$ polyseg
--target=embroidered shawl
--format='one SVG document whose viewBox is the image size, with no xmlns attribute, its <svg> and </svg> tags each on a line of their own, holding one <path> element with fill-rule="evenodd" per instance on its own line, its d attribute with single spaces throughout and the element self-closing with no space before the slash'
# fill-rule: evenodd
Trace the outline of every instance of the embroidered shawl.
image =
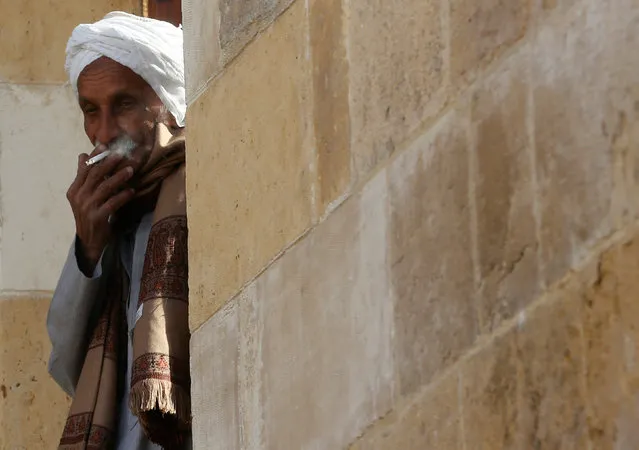
<svg viewBox="0 0 639 450">
<path fill-rule="evenodd" d="M 189 359 L 187 230 L 184 178 L 184 138 L 174 138 L 166 145 L 153 150 L 152 155 L 136 185 L 143 194 L 129 209 L 135 210 L 147 205 L 155 206 L 153 223 L 149 237 L 144 262 L 135 328 L 133 332 L 133 361 L 129 407 L 138 418 L 148 439 L 168 450 L 179 449 L 190 430 L 190 394 Z M 126 340 L 125 298 L 128 294 L 128 279 L 119 257 L 115 254 L 115 267 L 111 271 L 104 290 L 104 298 L 100 299 L 101 313 L 93 329 L 75 394 L 59 446 L 59 450 L 104 450 L 114 448 L 121 391 L 119 383 L 123 383 Z"/>
</svg>

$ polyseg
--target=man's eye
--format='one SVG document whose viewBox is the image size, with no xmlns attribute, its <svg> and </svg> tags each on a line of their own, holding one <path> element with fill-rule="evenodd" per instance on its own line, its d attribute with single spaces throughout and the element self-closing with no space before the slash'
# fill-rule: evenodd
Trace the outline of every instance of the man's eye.
<svg viewBox="0 0 639 450">
<path fill-rule="evenodd" d="M 87 115 L 94 115 L 96 112 L 97 114 L 97 108 L 92 107 L 88 107 L 84 109 L 84 114 Z"/>
<path fill-rule="evenodd" d="M 120 107 L 123 109 L 130 109 L 134 107 L 135 106 L 135 102 L 132 100 L 124 100 L 120 103 Z"/>
</svg>

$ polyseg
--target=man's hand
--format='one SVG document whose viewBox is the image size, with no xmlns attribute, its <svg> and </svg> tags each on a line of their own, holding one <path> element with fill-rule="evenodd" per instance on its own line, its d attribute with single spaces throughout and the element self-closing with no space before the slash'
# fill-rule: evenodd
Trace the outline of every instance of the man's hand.
<svg viewBox="0 0 639 450">
<path fill-rule="evenodd" d="M 81 245 L 80 251 L 78 255 L 80 268 L 85 275 L 91 276 L 111 236 L 111 225 L 108 218 L 133 198 L 134 190 L 126 188 L 126 182 L 132 177 L 133 169 L 129 167 L 125 167 L 114 173 L 113 172 L 122 160 L 122 156 L 110 155 L 98 164 L 91 166 L 86 165 L 89 155 L 79 154 L 77 175 L 67 192 L 67 197 L 69 201 L 74 215 L 76 226 L 76 233 Z"/>
</svg>

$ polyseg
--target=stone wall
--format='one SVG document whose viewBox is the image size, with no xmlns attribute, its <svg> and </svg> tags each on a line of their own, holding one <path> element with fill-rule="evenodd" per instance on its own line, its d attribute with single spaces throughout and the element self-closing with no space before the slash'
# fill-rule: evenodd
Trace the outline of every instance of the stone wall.
<svg viewBox="0 0 639 450">
<path fill-rule="evenodd" d="M 67 413 L 69 400 L 49 377 L 46 368 L 50 347 L 45 325 L 46 316 L 51 296 L 73 237 L 73 219 L 65 197 L 66 189 L 74 177 L 77 164 L 77 154 L 91 149 L 83 130 L 82 120 L 74 95 L 65 83 L 64 56 L 65 45 L 73 27 L 79 23 L 98 19 L 110 10 L 119 9 L 139 13 L 140 0 L 62 1 L 0 0 L 0 200 L 0 450 L 35 450 L 56 448 Z"/>
<path fill-rule="evenodd" d="M 639 266 L 639 57 L 639 6 L 635 0 L 404 0 L 250 0 L 245 2 L 189 0 L 183 4 L 188 88 L 188 181 L 194 434 L 196 449 L 551 449 L 634 449 L 639 441 L 636 424 L 639 417 L 639 312 L 635 296 Z"/>
</svg>

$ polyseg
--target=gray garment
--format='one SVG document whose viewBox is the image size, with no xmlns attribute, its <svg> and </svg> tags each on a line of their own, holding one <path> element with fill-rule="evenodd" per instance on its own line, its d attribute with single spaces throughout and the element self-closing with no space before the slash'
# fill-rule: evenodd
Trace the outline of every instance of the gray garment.
<svg viewBox="0 0 639 450">
<path fill-rule="evenodd" d="M 105 252 L 99 262 L 92 277 L 88 278 L 79 270 L 75 251 L 77 242 L 73 242 L 51 303 L 47 319 L 47 327 L 52 346 L 52 350 L 49 362 L 49 373 L 67 394 L 73 397 L 83 364 L 86 347 L 91 331 L 88 325 L 95 320 L 97 302 L 101 300 L 100 293 L 110 266 L 109 252 Z M 153 218 L 152 212 L 143 217 L 136 229 L 119 237 L 118 241 L 122 262 L 131 280 L 128 294 L 126 298 L 127 324 L 128 336 L 125 392 L 119 403 L 120 408 L 116 450 L 160 450 L 161 448 L 147 440 L 136 418 L 128 409 L 132 362 L 132 333 L 136 320 L 137 304 L 145 253 Z M 188 442 L 184 450 L 192 448 L 192 444 Z"/>
</svg>

